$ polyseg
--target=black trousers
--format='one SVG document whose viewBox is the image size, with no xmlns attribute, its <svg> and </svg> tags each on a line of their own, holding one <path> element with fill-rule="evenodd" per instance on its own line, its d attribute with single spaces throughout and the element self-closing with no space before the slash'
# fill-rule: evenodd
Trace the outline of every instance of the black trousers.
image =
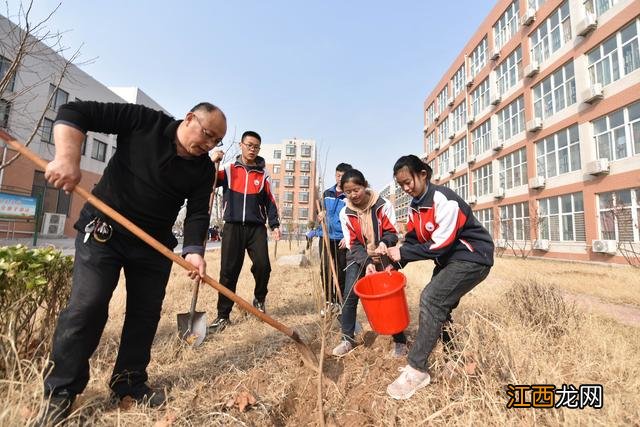
<svg viewBox="0 0 640 427">
<path fill-rule="evenodd" d="M 221 247 L 221 262 L 220 283 L 227 288 L 235 293 L 238 279 L 243 265 L 246 250 L 252 262 L 251 271 L 255 281 L 254 297 L 259 301 L 264 302 L 268 292 L 268 285 L 271 269 L 268 251 L 267 232 L 265 225 L 258 224 L 224 223 Z M 219 292 L 217 304 L 218 317 L 229 318 L 234 302 Z"/>
<path fill-rule="evenodd" d="M 319 237 L 319 251 L 321 259 L 321 278 L 325 292 L 325 302 L 338 302 L 337 294 L 333 282 L 330 261 L 325 248 L 323 237 Z M 339 244 L 340 240 L 335 240 L 329 239 L 329 245 L 330 253 L 333 260 L 338 278 L 338 285 L 344 299 L 346 259 L 347 249 L 340 249 Z"/>
<path fill-rule="evenodd" d="M 89 359 L 97 347 L 108 317 L 108 305 L 123 268 L 126 280 L 126 311 L 117 358 L 109 385 L 115 393 L 122 396 L 148 380 L 146 369 L 149 363 L 151 346 L 156 332 L 167 283 L 172 265 L 171 261 L 134 236 L 114 232 L 113 236 L 105 243 L 100 243 L 91 238 L 85 244 L 84 233 L 78 233 L 75 243 L 76 248 L 71 295 L 66 308 L 60 314 L 54 335 L 50 361 L 52 369 L 44 380 L 45 393 L 54 395 L 65 394 L 72 396 L 82 393 L 89 381 Z"/>
</svg>

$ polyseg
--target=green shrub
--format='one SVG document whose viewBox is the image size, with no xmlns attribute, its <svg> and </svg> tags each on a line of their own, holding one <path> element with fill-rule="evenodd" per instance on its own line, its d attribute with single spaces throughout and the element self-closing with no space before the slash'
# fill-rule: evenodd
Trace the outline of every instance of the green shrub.
<svg viewBox="0 0 640 427">
<path fill-rule="evenodd" d="M 31 358 L 44 355 L 48 352 L 58 313 L 66 303 L 71 289 L 72 258 L 61 254 L 58 250 L 52 247 L 47 248 L 29 249 L 21 245 L 0 248 L 0 319 L 0 350 L 4 356 L 0 363 L 0 369 L 3 373 L 22 358 Z"/>
</svg>

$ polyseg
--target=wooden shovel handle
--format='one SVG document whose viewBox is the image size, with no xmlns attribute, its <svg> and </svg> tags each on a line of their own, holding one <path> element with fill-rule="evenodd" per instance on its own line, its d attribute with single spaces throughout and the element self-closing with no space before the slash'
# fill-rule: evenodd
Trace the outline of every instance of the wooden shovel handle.
<svg viewBox="0 0 640 427">
<path fill-rule="evenodd" d="M 152 247 L 163 255 L 187 270 L 197 271 L 197 268 L 156 240 L 132 222 L 83 188 L 76 185 L 73 191 L 99 210 L 121 225 L 126 229 Z M 264 313 L 258 310 L 249 303 L 206 274 L 202 279 L 209 285 L 264 322 L 288 336 L 297 342 L 302 343 L 301 339 L 295 330 L 281 323 Z M 45 170 L 48 163 L 3 130 L 0 130 L 0 138 L 4 140 L 9 146 L 34 163 L 41 169 Z"/>
</svg>

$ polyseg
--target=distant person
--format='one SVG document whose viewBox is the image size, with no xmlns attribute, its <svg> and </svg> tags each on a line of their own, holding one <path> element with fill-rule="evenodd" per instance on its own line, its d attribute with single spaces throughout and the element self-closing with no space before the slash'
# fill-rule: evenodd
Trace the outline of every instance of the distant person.
<svg viewBox="0 0 640 427">
<path fill-rule="evenodd" d="M 335 173 L 335 178 L 336 184 L 325 190 L 323 194 L 323 210 L 318 215 L 319 226 L 316 233 L 319 238 L 319 251 L 321 259 L 321 278 L 325 292 L 325 300 L 327 308 L 338 303 L 337 292 L 333 284 L 333 280 L 330 257 L 327 253 L 323 239 L 324 237 L 321 222 L 326 219 L 326 225 L 329 241 L 329 252 L 333 261 L 338 278 L 338 283 L 334 285 L 339 287 L 341 294 L 344 294 L 346 259 L 347 248 L 340 222 L 339 213 L 345 205 L 345 196 L 341 187 L 341 179 L 344 173 L 352 168 L 351 164 L 341 163 L 336 166 Z"/>
<path fill-rule="evenodd" d="M 208 206 L 215 169 L 208 155 L 209 150 L 220 144 L 226 132 L 226 117 L 219 108 L 209 103 L 199 103 L 189 111 L 183 120 L 176 120 L 162 112 L 139 105 L 80 101 L 63 105 L 59 108 L 54 127 L 55 157 L 46 168 L 45 177 L 49 183 L 70 193 L 81 180 L 80 162 L 82 146 L 88 131 L 117 135 L 117 149 L 92 193 L 172 250 L 178 244 L 171 228 L 183 203 L 187 198 L 187 213 L 184 223 L 184 241 L 182 255 L 197 270 L 187 273 L 196 281 L 206 273 L 203 245 L 209 220 Z M 97 347 L 108 317 L 109 303 L 123 269 L 127 294 L 125 318 L 114 369 L 108 384 L 117 400 L 128 397 L 139 403 L 156 407 L 167 401 L 164 392 L 150 388 L 146 369 L 150 360 L 150 349 L 156 332 L 172 262 L 111 219 L 86 202 L 74 227 L 78 232 L 76 239 L 72 289 L 68 305 L 60 314 L 54 336 L 50 360 L 52 368 L 44 378 L 44 391 L 49 403 L 39 421 L 40 425 L 58 424 L 66 418 L 77 395 L 83 392 L 89 380 L 89 360 Z"/>
<path fill-rule="evenodd" d="M 451 313 L 458 305 L 461 298 L 486 278 L 493 264 L 494 245 L 490 235 L 474 216 L 470 207 L 462 198 L 449 188 L 431 183 L 432 169 L 415 155 L 400 157 L 394 166 L 393 171 L 396 182 L 412 199 L 409 209 L 409 218 L 404 243 L 400 246 L 386 248 L 386 254 L 393 260 L 405 264 L 413 261 L 432 260 L 436 263 L 430 282 L 422 291 L 420 299 L 420 310 L 417 335 L 408 356 L 408 363 L 399 377 L 387 387 L 387 394 L 396 399 L 408 399 L 419 389 L 429 384 L 428 357 L 441 336 L 446 350 L 451 339 L 449 328 L 444 328 L 451 320 Z"/>
<path fill-rule="evenodd" d="M 358 169 L 350 169 L 341 176 L 341 187 L 347 198 L 346 205 L 340 212 L 340 218 L 347 248 L 346 261 L 347 265 L 346 272 L 344 302 L 340 319 L 343 338 L 340 344 L 333 349 L 332 354 L 336 356 L 343 356 L 351 351 L 356 346 L 355 337 L 357 306 L 359 299 L 354 290 L 355 283 L 366 274 L 370 274 L 380 270 L 393 268 L 386 255 L 387 248 L 395 246 L 398 240 L 395 224 L 395 215 L 394 208 L 390 201 L 378 196 L 376 192 L 370 188 L 363 174 Z M 407 355 L 407 340 L 403 331 L 393 335 L 393 346 L 390 354 L 395 357 L 401 357 Z"/>
<path fill-rule="evenodd" d="M 306 236 L 306 249 L 307 251 L 310 250 L 313 242 L 313 238 L 316 237 L 317 233 L 317 230 L 312 228 L 313 229 L 308 230 L 305 236 Z"/>
<path fill-rule="evenodd" d="M 218 185 L 223 186 L 224 222 L 221 249 L 221 262 L 220 283 L 234 293 L 243 264 L 246 250 L 252 262 L 251 269 L 255 282 L 253 305 L 262 312 L 266 312 L 265 302 L 267 294 L 271 268 L 268 251 L 267 229 L 265 225 L 267 221 L 275 240 L 280 240 L 280 223 L 277 206 L 271 190 L 271 179 L 265 167 L 265 160 L 258 155 L 261 145 L 261 136 L 253 131 L 245 131 L 240 141 L 241 153 L 235 161 L 224 165 L 218 173 Z M 213 333 L 220 332 L 230 325 L 230 315 L 234 302 L 219 292 L 217 306 L 217 317 L 208 329 Z"/>
</svg>

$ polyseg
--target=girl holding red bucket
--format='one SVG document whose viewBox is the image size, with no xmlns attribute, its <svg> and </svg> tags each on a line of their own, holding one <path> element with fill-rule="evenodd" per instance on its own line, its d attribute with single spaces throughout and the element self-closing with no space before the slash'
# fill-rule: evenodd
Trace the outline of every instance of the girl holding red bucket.
<svg viewBox="0 0 640 427">
<path fill-rule="evenodd" d="M 346 206 L 340 211 L 340 219 L 348 250 L 346 257 L 345 294 L 341 317 L 341 325 L 343 340 L 331 353 L 335 356 L 342 356 L 350 352 L 356 346 L 354 338 L 358 298 L 353 289 L 356 282 L 365 275 L 377 271 L 374 261 L 378 260 L 388 269 L 390 265 L 387 257 L 383 255 L 389 247 L 394 246 L 398 240 L 395 224 L 395 212 L 392 204 L 368 187 L 368 183 L 362 173 L 354 168 L 345 172 L 341 179 L 341 188 L 347 198 Z M 392 335 L 394 343 L 391 351 L 393 356 L 401 357 L 407 354 L 406 338 L 403 332 Z"/>
<path fill-rule="evenodd" d="M 385 252 L 391 259 L 403 265 L 409 262 L 430 259 L 434 260 L 435 266 L 431 280 L 421 293 L 418 328 L 414 343 L 408 355 L 408 363 L 398 378 L 387 387 L 387 394 L 396 399 L 408 399 L 419 389 L 430 383 L 427 360 L 441 335 L 445 344 L 450 340 L 445 324 L 451 321 L 451 313 L 457 306 L 462 297 L 486 278 L 493 263 L 494 244 L 490 235 L 474 216 L 468 204 L 453 191 L 448 188 L 431 183 L 432 169 L 415 155 L 409 155 L 399 158 L 393 169 L 394 177 L 398 185 L 413 198 L 409 208 L 409 218 L 404 243 L 400 246 L 388 247 Z"/>
</svg>

